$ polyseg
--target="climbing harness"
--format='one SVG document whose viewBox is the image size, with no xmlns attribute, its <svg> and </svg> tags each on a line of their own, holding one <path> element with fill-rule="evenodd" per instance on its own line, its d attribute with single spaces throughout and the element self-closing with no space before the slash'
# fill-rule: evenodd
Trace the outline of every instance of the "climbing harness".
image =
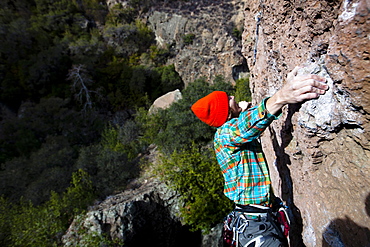
<svg viewBox="0 0 370 247">
<path fill-rule="evenodd" d="M 284 207 L 281 207 L 276 210 L 272 210 L 271 208 L 257 205 L 245 205 L 247 206 L 236 205 L 235 209 L 224 218 L 223 239 L 224 247 L 263 247 L 267 246 L 278 247 L 283 247 L 288 246 L 288 240 L 287 240 L 289 229 L 289 225 L 290 223 Z"/>
</svg>

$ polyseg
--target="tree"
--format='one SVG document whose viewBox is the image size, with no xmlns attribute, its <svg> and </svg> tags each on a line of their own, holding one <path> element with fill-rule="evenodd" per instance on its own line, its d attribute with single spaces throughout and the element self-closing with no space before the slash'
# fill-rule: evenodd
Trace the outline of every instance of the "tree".
<svg viewBox="0 0 370 247">
<path fill-rule="evenodd" d="M 172 91 L 176 89 L 182 90 L 184 86 L 184 84 L 181 78 L 177 72 L 176 73 L 175 67 L 172 63 L 171 65 L 160 67 L 157 69 L 159 72 L 161 76 L 161 85 L 162 93 L 166 93 Z"/>
<path fill-rule="evenodd" d="M 68 75 L 67 79 L 71 81 L 72 81 L 72 87 L 71 85 L 72 90 L 75 94 L 74 95 L 77 101 L 82 105 L 83 105 L 83 111 L 85 112 L 93 107 L 93 95 L 95 95 L 99 96 L 99 92 L 89 89 L 92 87 L 93 81 L 89 75 L 87 70 L 85 66 L 81 64 L 79 65 L 73 65 L 72 69 L 70 69 Z"/>
</svg>

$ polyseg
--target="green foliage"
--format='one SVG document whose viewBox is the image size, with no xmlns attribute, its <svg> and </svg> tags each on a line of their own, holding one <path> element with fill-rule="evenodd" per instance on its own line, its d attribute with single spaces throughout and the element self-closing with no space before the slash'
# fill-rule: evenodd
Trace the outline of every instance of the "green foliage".
<svg viewBox="0 0 370 247">
<path fill-rule="evenodd" d="M 241 40 L 242 38 L 242 31 L 241 31 L 235 27 L 232 31 L 232 36 L 234 36 L 237 40 Z"/>
<path fill-rule="evenodd" d="M 6 199 L 4 197 L 0 196 L 0 245 L 3 246 L 7 246 L 7 242 L 8 244 L 10 240 L 10 234 L 9 229 L 11 225 L 12 221 L 11 222 L 12 217 L 12 213 L 10 211 L 11 207 L 11 203 Z"/>
<path fill-rule="evenodd" d="M 138 124 L 140 133 L 140 138 L 141 142 L 150 145 L 150 144 L 155 142 L 154 140 L 158 133 L 160 132 L 161 128 L 161 124 L 160 124 L 163 119 L 161 112 L 164 110 L 159 109 L 157 113 L 155 114 L 148 114 L 148 110 L 144 107 L 139 107 L 135 115 L 135 119 Z"/>
<path fill-rule="evenodd" d="M 198 80 L 188 85 L 188 87 L 183 90 L 182 94 L 183 98 L 165 110 L 160 110 L 155 114 L 144 116 L 140 115 L 144 112 L 139 110 L 138 122 L 142 124 L 143 134 L 143 138 L 151 143 L 155 143 L 164 153 L 171 154 L 175 149 L 180 150 L 185 149 L 190 147 L 192 142 L 195 142 L 198 146 L 207 145 L 213 138 L 215 128 L 209 126 L 200 121 L 196 117 L 191 111 L 190 107 L 199 99 L 205 96 L 215 90 L 225 91 L 232 94 L 233 90 L 232 86 L 220 77 L 212 85 L 203 80 Z"/>
<path fill-rule="evenodd" d="M 146 65 L 154 65 L 158 67 L 162 66 L 165 64 L 166 64 L 167 59 L 172 56 L 171 52 L 169 48 L 166 49 L 160 48 L 154 45 L 153 44 L 150 48 L 149 54 L 143 53 L 141 59 L 145 66 Z"/>
<path fill-rule="evenodd" d="M 30 202 L 23 201 L 18 205 L 9 203 L 4 198 L 0 198 L 0 217 L 2 220 L 1 227 L 8 226 L 7 235 L 1 235 L 2 246 L 57 246 L 61 244 L 60 238 L 68 226 L 70 219 L 84 211 L 87 205 L 91 202 L 94 197 L 91 183 L 86 172 L 80 170 L 72 174 L 72 179 L 70 187 L 63 194 L 59 195 L 52 191 L 50 200 L 43 205 L 35 206 Z"/>
<path fill-rule="evenodd" d="M 116 126 L 109 125 L 104 131 L 102 135 L 102 147 L 108 150 L 120 153 L 124 153 L 128 158 L 129 160 L 133 160 L 142 150 L 138 141 L 138 132 L 139 130 L 137 124 L 132 120 L 127 120 L 122 127 L 115 125 Z"/>
<path fill-rule="evenodd" d="M 138 10 L 130 6 L 127 6 L 123 7 L 123 5 L 119 3 L 109 9 L 109 12 L 106 17 L 106 24 L 109 25 L 115 25 L 115 26 L 119 24 L 130 23 L 134 22 L 138 14 Z"/>
<path fill-rule="evenodd" d="M 169 91 L 171 91 L 175 89 L 182 89 L 183 83 L 180 76 L 178 74 L 175 69 L 175 66 L 173 65 L 167 65 L 169 66 L 164 66 L 159 68 L 159 72 L 161 75 L 161 84 L 163 85 L 162 89 L 164 92 Z"/>
<path fill-rule="evenodd" d="M 89 32 L 76 38 L 73 34 L 67 32 L 64 38 L 64 42 L 68 42 L 68 49 L 70 53 L 69 56 L 75 64 L 84 64 L 91 67 L 100 60 L 106 50 L 106 45 L 105 45 L 97 28 L 92 28 Z"/>
<path fill-rule="evenodd" d="M 124 188 L 128 181 L 139 174 L 138 155 L 148 144 L 155 143 L 165 154 L 172 154 L 174 150 L 178 150 L 173 159 L 186 160 L 181 154 L 194 149 L 193 141 L 197 147 L 210 144 L 215 130 L 201 122 L 190 112 L 190 106 L 198 99 L 215 90 L 233 91 L 232 87 L 220 77 L 216 77 L 212 85 L 203 80 L 192 83 L 183 92 L 183 99 L 166 110 L 148 116 L 143 109 L 139 110 L 136 119 L 127 119 L 122 123 L 107 124 L 116 112 L 141 107 L 148 107 L 154 99 L 170 91 L 183 88 L 183 83 L 174 66 L 167 63 L 168 58 L 173 55 L 170 47 L 163 49 L 155 46 L 154 33 L 138 17 L 151 6 L 151 1 L 130 0 L 124 9 L 120 4 L 109 10 L 101 0 L 16 0 L 0 2 L 0 107 L 9 108 L 14 114 L 5 115 L 2 108 L 0 114 L 0 182 L 0 190 L 4 198 L 0 198 L 0 239 L 3 246 L 55 246 L 60 244 L 60 237 L 71 219 L 85 207 L 93 196 L 92 188 L 96 189 L 98 196 L 104 196 Z M 187 207 L 183 213 L 188 222 L 194 229 L 207 227 L 214 219 L 206 219 L 198 213 L 205 209 L 200 206 L 205 200 L 195 188 L 196 196 L 184 190 Z M 86 235 L 85 242 L 92 246 L 100 244 L 110 244 L 104 237 L 91 233 Z M 84 69 L 83 73 L 76 73 L 69 79 L 83 78 L 84 84 L 74 84 L 74 80 L 67 80 L 79 65 Z M 191 44 L 195 38 L 194 33 L 184 36 L 184 44 Z M 82 91 L 92 93 L 79 101 L 72 99 L 75 95 L 79 96 Z M 67 189 L 72 173 L 81 167 L 87 174 L 80 171 L 73 174 L 72 185 Z M 191 168 L 189 174 L 207 172 L 205 167 L 201 172 Z M 214 207 L 210 206 L 203 215 L 212 214 Z M 218 203 L 218 196 L 210 202 Z M 20 205 L 15 204 L 24 196 Z M 202 165 L 209 161 L 199 161 Z"/>
<path fill-rule="evenodd" d="M 208 230 L 217 223 L 221 222 L 223 218 L 231 209 L 232 205 L 231 201 L 224 196 L 223 191 L 223 179 L 213 151 L 212 149 L 204 148 L 200 149 L 195 145 L 191 145 L 187 151 L 174 152 L 169 158 L 162 158 L 161 163 L 155 170 L 161 177 L 163 181 L 167 181 L 171 187 L 180 193 L 183 204 L 180 210 L 184 223 L 192 227 L 192 230 Z"/>
<path fill-rule="evenodd" d="M 53 211 L 52 209 L 40 207 L 35 207 L 30 203 L 22 202 L 19 206 L 14 208 L 11 227 L 10 230 L 10 243 L 13 244 L 8 246 L 56 246 L 55 240 L 53 240 L 58 233 L 62 232 L 63 228 L 60 220 L 57 219 L 58 212 Z"/>
<path fill-rule="evenodd" d="M 149 0 L 129 0 L 128 3 L 128 5 L 137 10 L 140 12 L 147 12 L 153 3 Z"/>
<path fill-rule="evenodd" d="M 139 48 L 140 53 L 145 52 L 149 47 L 155 43 L 155 36 L 153 31 L 143 22 L 139 20 L 136 20 L 135 22 L 135 26 L 137 29 L 137 33 L 138 35 L 133 37 Z"/>
<path fill-rule="evenodd" d="M 251 92 L 249 86 L 249 78 L 241 78 L 243 79 L 239 79 L 236 81 L 235 92 L 235 99 L 237 102 L 244 101 L 251 102 L 252 98 L 251 97 Z"/>
<path fill-rule="evenodd" d="M 154 70 L 158 75 L 159 83 L 156 87 L 152 87 L 151 94 L 151 99 L 155 99 L 164 94 L 171 91 L 178 89 L 183 89 L 184 84 L 181 78 L 175 69 L 175 67 L 172 63 L 172 65 L 158 67 Z"/>
<path fill-rule="evenodd" d="M 48 137 L 45 143 L 42 145 L 40 149 L 32 153 L 29 158 L 25 157 L 21 157 L 10 160 L 3 164 L 3 169 L 0 173 L 0 179 L 4 182 L 0 184 L 0 192 L 13 202 L 17 201 L 23 196 L 26 200 L 30 200 L 35 204 L 39 204 L 47 200 L 51 190 L 62 192 L 68 185 L 70 177 L 72 173 L 74 160 L 76 157 L 76 152 L 69 144 L 65 137 L 59 136 L 57 137 Z"/>
<path fill-rule="evenodd" d="M 113 106 L 115 110 L 120 110 L 129 108 L 135 106 L 144 106 L 151 103 L 157 98 L 162 95 L 177 88 L 181 89 L 183 87 L 183 83 L 180 77 L 176 71 L 173 65 L 163 66 L 153 68 L 152 66 L 138 65 L 129 65 L 127 60 L 120 60 L 116 58 L 108 65 L 108 67 L 101 70 L 103 78 L 108 79 L 106 85 L 111 93 L 108 95 L 108 99 Z"/>
<path fill-rule="evenodd" d="M 145 25 L 140 21 L 135 21 L 134 23 L 124 24 L 120 23 L 116 25 L 105 25 L 103 36 L 107 42 L 115 51 L 115 53 L 121 56 L 130 56 L 136 53 L 141 53 L 146 51 L 154 42 L 154 33 Z"/>
<path fill-rule="evenodd" d="M 186 34 L 183 38 L 183 41 L 185 45 L 189 45 L 193 44 L 193 42 L 195 38 L 195 34 L 191 33 L 190 34 Z"/>
<path fill-rule="evenodd" d="M 21 105 L 21 112 L 18 117 L 12 116 L 3 119 L 0 123 L 2 127 L 0 130 L 1 139 L 0 140 L 0 147 L 4 152 L 0 157 L 0 162 L 4 162 L 11 157 L 24 156 L 28 157 L 33 152 L 41 147 L 41 143 L 45 142 L 47 136 L 57 136 L 61 135 L 67 138 L 68 142 L 72 145 L 88 144 L 96 140 L 103 126 L 101 116 L 92 111 L 88 116 L 69 108 L 69 100 L 64 100 L 60 98 L 51 97 L 42 99 L 39 104 L 28 102 Z"/>
<path fill-rule="evenodd" d="M 24 99 L 37 102 L 42 97 L 55 96 L 65 98 L 71 97 L 70 82 L 66 80 L 68 72 L 74 63 L 84 65 L 91 74 L 92 84 L 89 90 L 104 92 L 107 99 L 99 99 L 99 105 L 109 107 L 108 102 L 113 104 L 113 109 L 118 110 L 138 104 L 144 104 L 151 88 L 143 90 L 143 84 L 138 81 L 140 93 L 132 89 L 136 78 L 132 73 L 138 71 L 130 67 L 140 65 L 137 58 L 132 65 L 133 59 L 129 61 L 129 57 L 140 58 L 143 53 L 151 55 L 150 63 L 143 66 L 161 66 L 166 63 L 167 51 L 149 47 L 154 47 L 154 33 L 141 21 L 136 18 L 140 11 L 151 5 L 150 1 L 129 1 L 129 8 L 115 7 L 108 13 L 107 6 L 98 0 L 88 0 L 76 1 L 60 0 L 54 1 L 48 0 L 24 1 L 20 0 L 13 4 L 9 2 L 2 4 L 0 19 L 0 27 L 2 34 L 0 38 L 2 45 L 0 49 L 0 85 L 2 89 L 0 93 L 0 101 L 16 109 Z M 118 74 L 114 71 L 109 71 L 111 61 L 115 64 L 114 60 L 126 63 L 122 73 Z M 116 78 L 118 87 L 106 87 L 107 81 L 103 75 Z M 98 24 L 104 24 L 104 29 L 100 31 L 94 27 Z M 146 83 L 152 85 L 153 80 L 146 75 Z M 108 14 L 108 22 L 104 23 L 106 14 Z M 159 86 L 161 81 L 157 80 L 155 87 Z M 126 21 L 121 21 L 123 16 L 127 16 Z M 164 92 L 161 90 L 150 97 Z M 149 74 L 155 69 L 150 68 Z M 131 74 L 127 81 L 127 74 Z M 104 74 L 99 73 L 104 70 Z"/>
<path fill-rule="evenodd" d="M 208 126 L 197 119 L 191 111 L 190 106 L 199 99 L 216 90 L 226 91 L 229 94 L 233 94 L 233 87 L 220 76 L 217 75 L 212 85 L 203 80 L 198 80 L 190 84 L 183 90 L 182 94 L 183 98 L 164 110 L 158 110 L 154 113 L 148 115 L 144 109 L 139 109 L 136 116 L 136 120 L 140 125 L 142 138 L 141 140 L 148 143 L 154 143 L 164 154 L 160 165 L 154 168 L 157 173 L 164 181 L 168 181 L 173 188 L 179 192 L 184 204 L 181 210 L 181 216 L 186 224 L 190 225 L 193 230 L 201 229 L 204 230 L 209 230 L 212 225 L 220 221 L 225 214 L 230 210 L 231 202 L 224 196 L 222 191 L 223 185 L 223 179 L 218 165 L 214 155 L 214 151 L 206 147 L 212 142 L 215 130 L 215 128 Z"/>
<path fill-rule="evenodd" d="M 134 163 L 129 161 L 127 157 L 124 153 L 107 149 L 103 149 L 101 145 L 97 144 L 88 147 L 84 147 L 80 149 L 79 157 L 76 163 L 77 168 L 86 170 L 89 174 L 99 197 L 104 197 L 116 192 L 124 189 L 127 183 L 128 179 L 132 178 L 136 176 L 137 169 L 134 165 Z"/>
<path fill-rule="evenodd" d="M 79 171 L 73 173 L 72 176 L 71 186 L 67 188 L 67 191 L 61 197 L 54 193 L 52 195 L 49 205 L 53 208 L 57 208 L 62 216 L 63 214 L 67 220 L 72 212 L 77 215 L 82 212 L 86 207 L 86 206 L 90 204 L 94 198 L 93 186 L 87 173 L 81 169 L 77 170 Z"/>
<path fill-rule="evenodd" d="M 74 1 L 60 0 L 56 1 L 44 0 L 37 0 L 33 2 L 29 1 L 24 5 L 30 7 L 25 11 L 22 3 L 18 3 L 12 7 L 5 8 L 10 15 L 0 19 L 1 29 L 5 31 L 1 36 L 1 43 L 4 44 L 0 49 L 0 60 L 3 65 L 0 69 L 1 85 L 3 89 L 0 96 L 0 100 L 13 107 L 18 107 L 20 102 L 27 99 L 35 100 L 47 95 L 53 90 L 64 94 L 67 89 L 65 86 L 63 90 L 54 90 L 65 84 L 66 73 L 71 62 L 71 58 L 68 55 L 68 43 L 85 35 L 89 35 L 86 29 L 80 24 L 87 20 L 79 11 Z M 8 16 L 13 16 L 11 20 Z M 20 13 L 28 13 L 25 15 Z"/>
<path fill-rule="evenodd" d="M 79 10 L 85 14 L 88 18 L 88 19 L 92 19 L 98 22 L 103 24 L 105 22 L 105 18 L 108 12 L 108 8 L 106 4 L 105 4 L 100 0 L 83 0 L 77 1 L 79 0 L 73 0 L 74 4 L 77 5 Z"/>
<path fill-rule="evenodd" d="M 85 115 L 68 108 L 69 101 L 58 98 L 42 99 L 39 104 L 34 104 L 29 102 L 22 104 L 22 110 L 18 117 L 9 115 L 4 118 L 1 122 L 0 134 L 2 138 L 0 140 L 2 168 L 0 171 L 0 180 L 4 182 L 0 184 L 0 189 L 1 193 L 14 202 L 23 196 L 26 200 L 30 200 L 37 205 L 47 200 L 51 190 L 59 192 L 63 191 L 68 185 L 68 181 L 73 171 L 78 154 L 77 149 L 82 145 L 87 145 L 92 142 L 99 140 L 99 135 L 103 127 L 101 117 L 92 113 Z"/>
<path fill-rule="evenodd" d="M 109 25 L 115 25 L 127 23 L 132 23 L 139 18 L 140 13 L 148 11 L 152 3 L 151 1 L 147 0 L 129 0 L 131 1 L 126 1 L 126 5 L 124 6 L 123 7 L 121 3 L 119 3 L 109 9 L 109 14 L 107 15 L 106 22 Z"/>
<path fill-rule="evenodd" d="M 103 132 L 101 143 L 80 149 L 79 157 L 76 163 L 77 167 L 87 171 L 91 177 L 92 182 L 100 197 L 106 196 L 119 190 L 123 190 L 127 184 L 127 181 L 137 176 L 139 172 L 139 167 L 137 163 L 137 158 L 140 152 L 143 152 L 145 147 L 139 142 L 138 135 L 139 133 L 138 126 L 133 120 L 128 119 L 121 126 L 117 124 L 115 125 L 109 124 Z"/>
</svg>

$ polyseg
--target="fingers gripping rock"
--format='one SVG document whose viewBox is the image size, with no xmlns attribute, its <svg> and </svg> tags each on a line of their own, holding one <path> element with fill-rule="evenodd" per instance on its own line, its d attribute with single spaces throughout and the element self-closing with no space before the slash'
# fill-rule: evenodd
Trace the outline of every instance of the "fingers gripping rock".
<svg viewBox="0 0 370 247">
<path fill-rule="evenodd" d="M 328 88 L 326 92 L 315 99 L 304 102 L 299 110 L 300 114 L 298 120 L 299 124 L 310 132 L 323 136 L 329 136 L 331 132 L 335 131 L 336 128 L 342 124 L 359 121 L 360 117 L 355 115 L 351 109 L 351 105 L 350 98 L 345 90 L 339 88 L 333 81 L 325 65 L 325 57 L 323 56 L 320 60 L 312 63 L 308 63 L 297 70 L 297 76 L 309 74 L 318 75 L 326 79 L 326 84 Z M 307 88 L 307 94 L 320 94 L 320 91 L 312 92 Z"/>
</svg>

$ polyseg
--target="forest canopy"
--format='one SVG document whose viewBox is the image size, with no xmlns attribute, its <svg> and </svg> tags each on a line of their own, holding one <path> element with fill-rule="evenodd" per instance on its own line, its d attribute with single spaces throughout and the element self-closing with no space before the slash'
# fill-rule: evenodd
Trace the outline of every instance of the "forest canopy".
<svg viewBox="0 0 370 247">
<path fill-rule="evenodd" d="M 57 1 L 33 0 L 1 1 L 0 29 L 2 33 L 0 37 L 1 44 L 0 49 L 0 94 L 2 127 L 0 144 L 1 152 L 0 159 L 1 163 L 20 156 L 29 156 L 31 152 L 41 147 L 47 136 L 63 135 L 67 128 L 70 136 L 81 135 L 86 137 L 75 141 L 69 144 L 83 145 L 95 141 L 108 112 L 125 111 L 149 104 L 159 96 L 169 91 L 183 87 L 182 81 L 172 65 L 166 65 L 164 57 L 169 56 L 169 51 L 160 49 L 155 46 L 153 33 L 145 24 L 135 17 L 134 9 L 123 9 L 116 7 L 111 12 L 103 2 L 95 0 L 74 1 L 64 0 Z M 56 111 L 49 114 L 38 111 L 38 115 L 30 114 L 33 108 L 40 108 L 39 104 L 44 106 L 44 111 Z M 65 111 L 62 119 L 53 119 L 60 111 Z M 37 128 L 48 123 L 61 126 L 45 126 L 45 128 Z M 68 125 L 75 125 L 73 134 Z M 26 115 L 16 116 L 18 112 L 24 112 Z M 90 128 L 93 121 L 96 128 Z M 88 130 L 82 126 L 90 125 Z M 120 18 L 127 15 L 132 18 Z M 88 115 L 81 116 L 88 111 Z"/>
</svg>

